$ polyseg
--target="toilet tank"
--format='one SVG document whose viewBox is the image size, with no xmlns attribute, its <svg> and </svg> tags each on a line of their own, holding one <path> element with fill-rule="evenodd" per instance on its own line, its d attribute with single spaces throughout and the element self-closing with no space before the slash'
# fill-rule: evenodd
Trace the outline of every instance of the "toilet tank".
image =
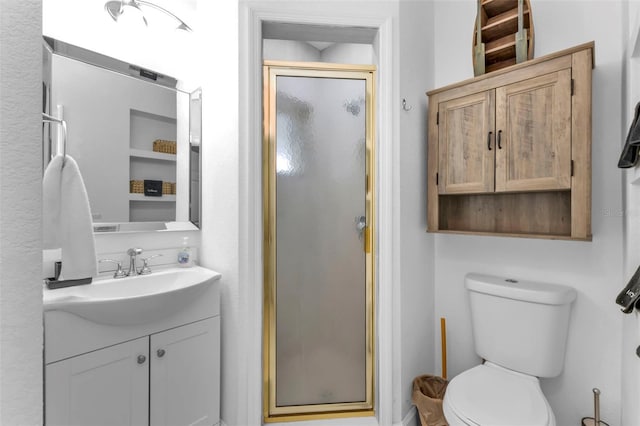
<svg viewBox="0 0 640 426">
<path fill-rule="evenodd" d="M 472 273 L 465 276 L 465 285 L 469 293 L 472 324 L 476 353 L 484 359 L 512 370 L 539 377 L 554 377 L 559 375 L 563 368 L 571 305 L 576 296 L 575 289 L 562 285 L 510 279 L 502 277 Z"/>
</svg>

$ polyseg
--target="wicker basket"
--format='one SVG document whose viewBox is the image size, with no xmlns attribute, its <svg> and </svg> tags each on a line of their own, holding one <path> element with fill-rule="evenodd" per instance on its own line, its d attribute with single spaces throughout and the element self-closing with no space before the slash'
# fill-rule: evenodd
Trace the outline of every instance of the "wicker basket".
<svg viewBox="0 0 640 426">
<path fill-rule="evenodd" d="M 140 194 L 144 193 L 144 181 L 142 180 L 131 180 L 130 183 L 130 193 L 140 193 Z"/>
<path fill-rule="evenodd" d="M 165 195 L 173 194 L 171 182 L 163 182 L 162 187 L 162 194 Z"/>
<path fill-rule="evenodd" d="M 176 192 L 176 183 L 171 183 L 172 187 L 172 194 L 174 194 L 175 196 Z"/>
<path fill-rule="evenodd" d="M 158 139 L 153 142 L 153 151 L 158 152 L 172 154 L 176 154 L 177 146 L 175 141 L 163 140 Z"/>
</svg>

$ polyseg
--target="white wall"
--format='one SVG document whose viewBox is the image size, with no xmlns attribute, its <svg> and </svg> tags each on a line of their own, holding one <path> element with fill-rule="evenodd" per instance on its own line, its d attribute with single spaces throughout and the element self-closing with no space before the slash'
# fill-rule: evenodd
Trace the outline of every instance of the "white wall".
<svg viewBox="0 0 640 426">
<path fill-rule="evenodd" d="M 288 40 L 264 39 L 263 42 L 263 60 L 270 60 L 293 61 L 315 62 L 320 61 L 320 51 L 313 46 L 305 42 L 300 41 Z"/>
<path fill-rule="evenodd" d="M 373 47 L 367 44 L 347 43 L 337 43 L 327 47 L 321 51 L 321 62 L 336 63 L 365 64 L 374 64 Z"/>
<path fill-rule="evenodd" d="M 41 425 L 43 420 L 42 401 L 42 334 L 41 227 L 41 111 L 42 63 L 40 14 L 42 5 L 39 0 L 20 1 L 2 0 L 0 4 L 0 244 L 0 425 Z"/>
<path fill-rule="evenodd" d="M 575 287 L 579 295 L 573 307 L 564 374 L 554 379 L 542 379 L 542 386 L 556 414 L 558 425 L 579 424 L 581 418 L 592 413 L 592 387 L 601 388 L 602 417 L 610 424 L 619 424 L 621 403 L 620 378 L 622 316 L 613 301 L 622 285 L 622 205 L 620 172 L 616 167 L 622 136 L 620 121 L 621 114 L 623 17 L 621 3 L 616 1 L 532 1 L 535 30 L 535 57 L 595 39 L 595 66 L 593 79 L 593 242 L 552 241 L 510 238 L 436 235 L 436 273 L 435 277 L 436 317 L 447 317 L 449 328 L 449 365 L 452 376 L 478 363 L 480 359 L 474 354 L 467 299 L 463 284 L 464 274 L 472 271 L 566 284 Z M 438 0 L 435 4 L 435 73 L 434 88 L 472 77 L 471 50 L 471 34 L 476 8 L 474 0 L 450 2 Z"/>
<path fill-rule="evenodd" d="M 353 64 L 374 64 L 373 50 L 373 46 L 369 44 L 345 43 L 335 43 L 320 50 L 308 43 L 302 41 L 266 39 L 263 42 L 263 59 L 268 60 L 338 63 Z"/>
<path fill-rule="evenodd" d="M 426 186 L 427 180 L 426 159 L 427 103 L 425 91 L 433 85 L 434 74 L 433 45 L 434 6 L 432 2 L 403 0 L 399 2 L 400 11 L 399 22 L 400 98 L 406 98 L 408 111 L 401 110 L 401 99 L 396 100 L 400 116 L 400 183 L 400 303 L 397 308 L 400 312 L 399 330 L 393 330 L 400 338 L 400 370 L 401 404 L 400 415 L 405 418 L 411 407 L 412 383 L 414 377 L 424 374 L 441 375 L 440 366 L 434 366 L 434 352 L 439 350 L 439 333 L 434 334 L 433 324 L 436 319 L 434 315 L 434 236 L 426 233 Z M 415 422 L 419 423 L 416 415 Z"/>
<path fill-rule="evenodd" d="M 632 314 L 624 316 L 623 322 L 624 326 L 622 346 L 622 425 L 637 425 L 640 421 L 640 406 L 637 402 L 640 398 L 640 360 L 636 354 L 636 349 L 640 343 L 640 314 L 636 309 Z M 622 124 L 623 137 L 627 133 L 634 117 L 634 109 L 636 104 L 640 99 L 640 2 L 636 1 L 623 2 L 624 14 L 628 17 L 623 34 L 625 45 L 625 78 L 626 88 L 623 92 L 623 102 L 624 106 Z M 640 205 L 639 168 L 637 167 L 621 173 L 624 178 L 625 200 L 624 212 L 625 224 L 625 256 L 624 275 L 625 280 L 630 278 L 640 263 Z M 622 282 L 621 288 L 627 282 Z"/>
<path fill-rule="evenodd" d="M 250 389 L 248 385 L 247 357 L 251 355 L 247 342 L 252 337 L 247 332 L 247 320 L 250 307 L 245 303 L 248 299 L 247 292 L 252 290 L 245 283 L 241 284 L 239 266 L 241 230 L 239 226 L 241 178 L 239 171 L 239 117 L 238 113 L 239 73 L 239 53 L 238 0 L 221 1 L 197 0 L 199 20 L 202 24 L 198 48 L 202 55 L 201 63 L 206 72 L 203 82 L 203 120 L 202 179 L 203 183 L 202 206 L 204 225 L 202 229 L 201 263 L 222 273 L 221 286 L 221 338 L 222 342 L 221 365 L 221 420 L 228 426 L 254 424 L 255 420 L 250 420 L 250 408 L 245 403 L 250 392 L 259 392 L 259 389 Z"/>
</svg>

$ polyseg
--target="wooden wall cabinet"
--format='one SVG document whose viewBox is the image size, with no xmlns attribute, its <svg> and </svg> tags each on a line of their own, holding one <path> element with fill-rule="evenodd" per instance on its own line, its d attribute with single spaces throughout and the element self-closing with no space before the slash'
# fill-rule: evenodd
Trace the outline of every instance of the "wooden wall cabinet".
<svg viewBox="0 0 640 426">
<path fill-rule="evenodd" d="M 591 240 L 591 73 L 593 66 L 594 43 L 591 42 L 459 83 L 428 92 L 429 105 L 428 164 L 428 231 L 561 239 Z"/>
</svg>

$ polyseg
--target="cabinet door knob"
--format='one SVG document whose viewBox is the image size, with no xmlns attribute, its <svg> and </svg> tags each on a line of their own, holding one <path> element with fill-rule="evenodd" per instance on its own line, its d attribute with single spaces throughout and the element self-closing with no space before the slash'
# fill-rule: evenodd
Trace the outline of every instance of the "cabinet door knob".
<svg viewBox="0 0 640 426">
<path fill-rule="evenodd" d="M 488 131 L 487 144 L 488 150 L 492 150 L 491 145 L 491 137 L 493 133 L 491 130 L 489 133 Z"/>
<path fill-rule="evenodd" d="M 160 358 L 162 358 L 165 354 L 166 353 L 164 349 L 158 349 L 157 352 L 157 356 Z"/>
<path fill-rule="evenodd" d="M 146 356 L 144 355 L 138 355 L 137 359 L 137 363 L 140 364 L 144 364 L 146 361 Z"/>
<path fill-rule="evenodd" d="M 500 130 L 498 131 L 497 140 L 497 145 L 498 149 L 502 149 L 501 142 L 501 138 L 502 130 Z"/>
</svg>

